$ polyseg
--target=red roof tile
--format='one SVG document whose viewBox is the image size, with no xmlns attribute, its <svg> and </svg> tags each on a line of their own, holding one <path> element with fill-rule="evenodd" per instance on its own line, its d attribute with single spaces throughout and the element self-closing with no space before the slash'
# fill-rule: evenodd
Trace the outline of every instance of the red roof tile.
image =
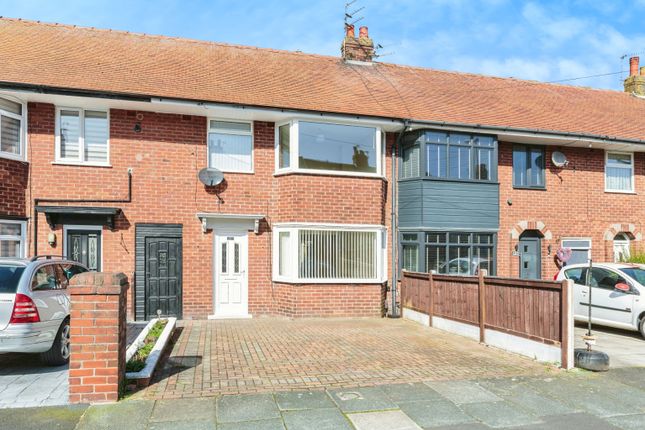
<svg viewBox="0 0 645 430">
<path fill-rule="evenodd" d="M 368 66 L 348 64 L 337 57 L 324 56 L 157 36 L 9 19 L 3 18 L 0 23 L 0 82 L 16 83 L 137 95 L 319 111 L 433 121 L 440 121 L 599 135 L 617 138 L 645 140 L 645 101 L 622 92 L 534 82 L 379 63 Z"/>
</svg>

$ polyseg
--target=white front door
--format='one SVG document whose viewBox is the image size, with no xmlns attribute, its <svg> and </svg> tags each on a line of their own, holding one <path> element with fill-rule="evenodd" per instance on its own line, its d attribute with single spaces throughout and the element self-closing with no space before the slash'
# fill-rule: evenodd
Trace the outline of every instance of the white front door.
<svg viewBox="0 0 645 430">
<path fill-rule="evenodd" d="M 215 317 L 222 318 L 248 317 L 248 240 L 246 231 L 235 233 L 217 233 L 215 237 L 215 272 L 214 289 Z"/>
</svg>

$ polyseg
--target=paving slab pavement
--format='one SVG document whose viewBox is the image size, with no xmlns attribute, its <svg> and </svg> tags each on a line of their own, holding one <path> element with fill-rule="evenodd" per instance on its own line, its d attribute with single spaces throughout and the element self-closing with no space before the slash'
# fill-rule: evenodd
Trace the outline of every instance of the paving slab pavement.
<svg viewBox="0 0 645 430">
<path fill-rule="evenodd" d="M 436 383 L 435 381 L 325 390 L 228 395 L 166 400 L 127 399 L 113 405 L 50 407 L 0 410 L 0 430 L 60 429 L 65 430 L 120 430 L 124 428 L 135 430 L 207 430 L 343 430 L 416 430 L 421 429 L 466 430 L 501 429 L 530 430 L 563 429 L 572 430 L 645 429 L 645 368 L 616 369 L 598 374 L 576 370 L 552 377 L 534 376 L 498 378 Z"/>
</svg>

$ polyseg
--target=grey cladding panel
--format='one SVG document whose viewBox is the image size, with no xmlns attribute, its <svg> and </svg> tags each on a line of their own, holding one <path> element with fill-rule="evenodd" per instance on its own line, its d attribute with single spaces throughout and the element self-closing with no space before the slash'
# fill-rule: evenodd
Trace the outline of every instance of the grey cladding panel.
<svg viewBox="0 0 645 430">
<path fill-rule="evenodd" d="M 484 183 L 419 180 L 399 183 L 399 227 L 420 227 L 442 229 L 499 229 L 499 184 Z"/>
</svg>

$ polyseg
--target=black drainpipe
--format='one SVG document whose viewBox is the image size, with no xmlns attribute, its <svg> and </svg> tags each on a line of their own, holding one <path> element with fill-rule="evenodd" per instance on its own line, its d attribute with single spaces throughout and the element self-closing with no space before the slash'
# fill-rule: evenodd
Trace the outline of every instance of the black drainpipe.
<svg viewBox="0 0 645 430">
<path fill-rule="evenodd" d="M 392 249 L 392 260 L 391 264 L 392 270 L 391 303 L 390 318 L 400 318 L 397 308 L 397 295 L 398 273 L 397 257 L 398 249 L 398 227 L 396 207 L 397 187 L 398 182 L 397 178 L 396 167 L 398 162 L 397 157 L 397 150 L 400 146 L 401 141 L 410 121 L 406 119 L 400 132 L 392 149 L 392 154 L 391 209 Z"/>
<path fill-rule="evenodd" d="M 38 255 L 38 215 L 35 207 L 40 203 L 118 203 L 131 203 L 132 199 L 132 170 L 130 167 L 127 172 L 128 176 L 128 195 L 127 199 L 100 200 L 101 199 L 62 199 L 40 198 L 33 198 L 33 215 L 34 223 L 33 244 L 34 256 Z"/>
</svg>

